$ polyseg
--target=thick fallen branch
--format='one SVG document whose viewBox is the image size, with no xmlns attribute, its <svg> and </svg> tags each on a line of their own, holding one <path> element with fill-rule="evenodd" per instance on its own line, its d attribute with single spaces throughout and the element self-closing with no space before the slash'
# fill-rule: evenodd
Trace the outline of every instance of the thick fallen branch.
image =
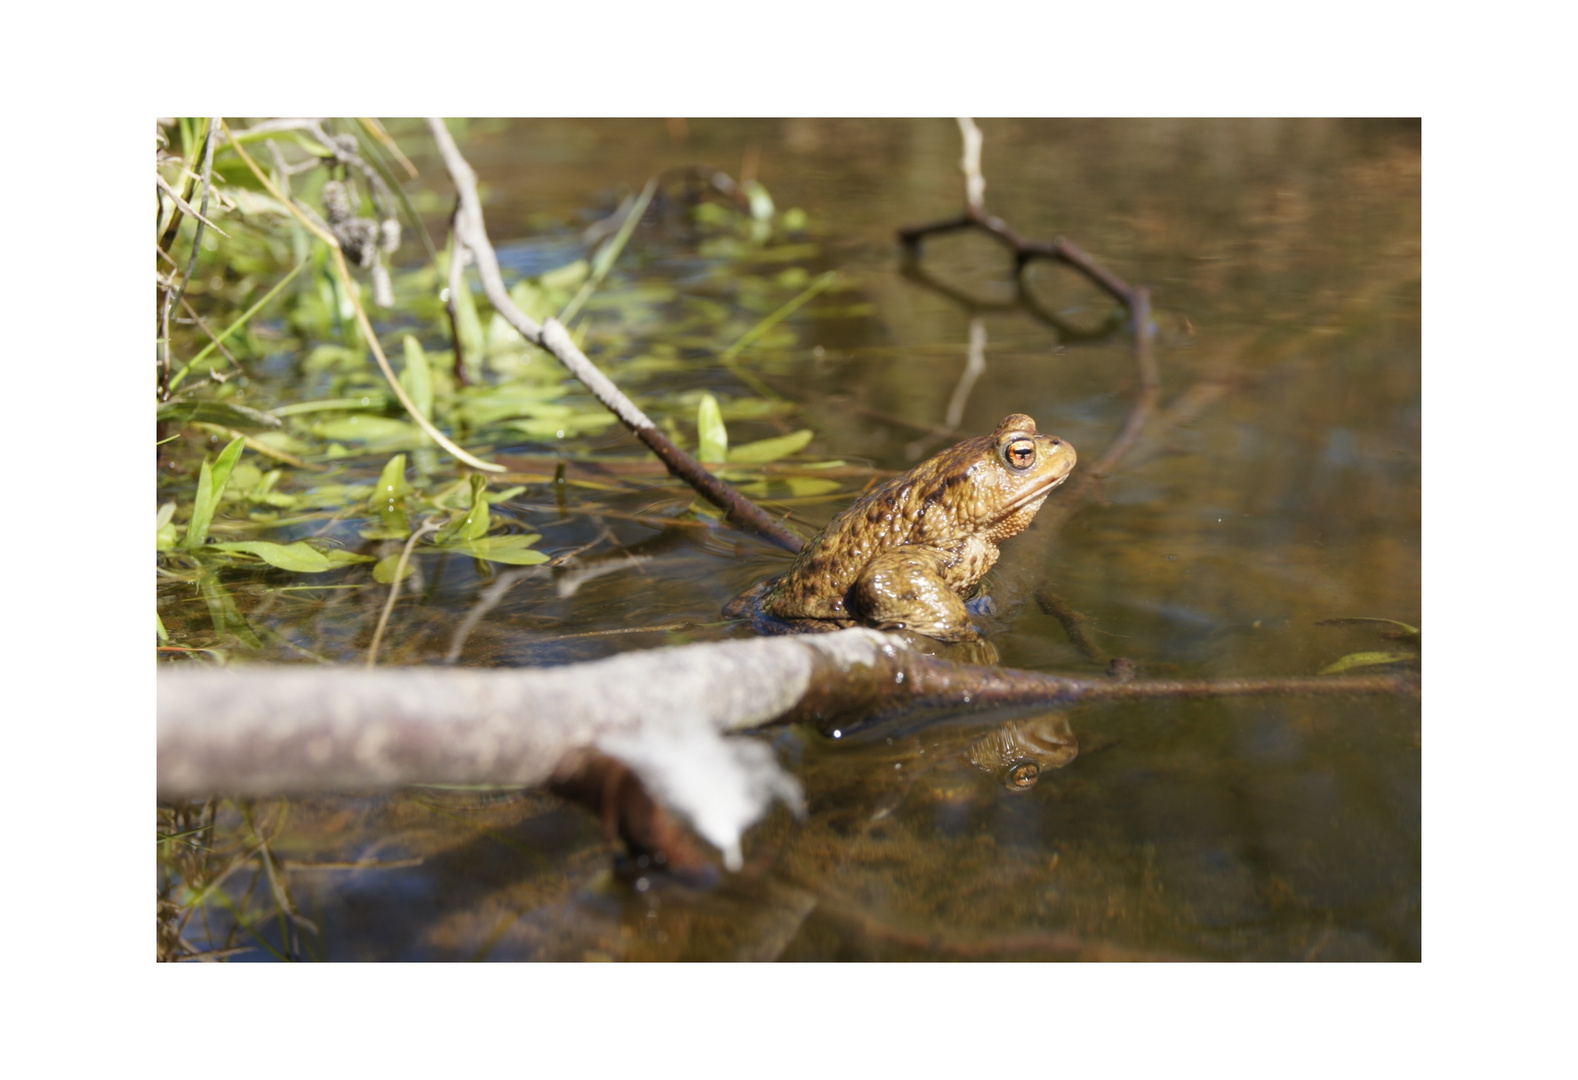
<svg viewBox="0 0 1578 1080">
<path fill-rule="evenodd" d="M 805 540 L 713 474 L 674 443 L 586 357 L 557 319 L 549 319 L 540 326 L 511 301 L 486 231 L 474 172 L 461 154 L 441 119 L 430 118 L 428 124 L 457 190 L 459 206 L 455 216 L 457 251 L 461 243 L 472 252 L 486 295 L 499 314 L 527 340 L 552 354 L 669 468 L 670 473 L 724 511 L 727 521 L 754 532 L 788 551 L 799 552 Z"/>
<path fill-rule="evenodd" d="M 633 652 L 586 663 L 535 669 L 395 669 L 368 671 L 312 667 L 165 668 L 158 678 L 158 786 L 161 797 L 368 789 L 421 782 L 542 784 L 571 752 L 653 731 L 669 738 L 742 731 L 778 722 L 810 721 L 826 729 L 913 709 L 981 710 L 1011 706 L 1261 695 L 1417 694 L 1415 675 L 1113 682 L 952 663 L 919 652 L 894 635 L 858 628 L 831 633 L 717 642 Z"/>
</svg>

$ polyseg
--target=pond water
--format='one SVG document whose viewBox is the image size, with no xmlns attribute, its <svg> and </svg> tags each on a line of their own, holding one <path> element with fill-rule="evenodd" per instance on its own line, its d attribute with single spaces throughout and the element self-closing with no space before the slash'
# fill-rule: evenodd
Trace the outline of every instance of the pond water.
<svg viewBox="0 0 1578 1080">
<path fill-rule="evenodd" d="M 806 790 L 806 819 L 778 810 L 746 836 L 746 869 L 708 886 L 617 868 L 596 820 L 542 793 L 427 791 L 220 804 L 214 848 L 266 837 L 277 865 L 239 868 L 185 934 L 198 947 L 251 946 L 235 959 L 1078 959 L 1129 958 L 1419 960 L 1421 945 L 1421 717 L 1417 699 L 1270 698 L 1102 705 L 1020 720 L 1030 730 L 1073 729 L 1080 753 L 1021 789 L 970 761 L 1002 728 L 1002 716 L 899 722 L 838 741 L 801 727 L 760 733 Z M 1032 240 L 1067 236 L 1128 281 L 1153 289 L 1162 400 L 1132 451 L 1070 515 L 1053 494 L 1036 528 L 1005 544 L 992 591 L 1011 602 L 991 637 L 1004 665 L 1097 677 L 1116 656 L 1151 678 L 1311 675 L 1354 653 L 1419 654 L 1419 640 L 1383 636 L 1420 620 L 1420 134 L 1417 122 L 1261 121 L 983 121 L 987 207 Z M 588 308 L 588 354 L 636 394 L 683 402 L 675 428 L 693 432 L 696 394 L 716 394 L 738 442 L 812 429 L 806 460 L 843 466 L 785 470 L 758 492 L 809 534 L 870 481 L 1022 411 L 1095 462 L 1125 422 L 1139 389 L 1130 340 L 1109 299 L 1070 270 L 1041 261 L 1029 271 L 1029 298 L 1016 297 L 1009 253 L 980 233 L 930 239 L 918 268 L 902 260 L 894 230 L 960 211 L 959 131 L 948 121 L 475 121 L 456 135 L 484 183 L 489 230 L 509 272 L 537 274 L 586 254 L 582 230 L 663 169 L 702 162 L 760 179 L 779 209 L 803 211 L 804 227 L 755 243 L 719 240 L 670 205 L 651 213 Z M 552 556 L 587 549 L 571 568 L 484 569 L 464 556 L 423 561 L 396 609 L 381 653 L 384 664 L 546 665 L 744 633 L 718 615 L 732 594 L 787 564 L 783 552 L 688 509 L 691 494 L 641 462 L 638 444 L 618 427 L 492 445 L 522 491 L 495 507 Z M 229 595 L 256 640 L 248 661 L 360 663 L 388 591 L 352 567 L 325 588 L 276 570 L 229 580 Z M 219 646 L 211 596 L 161 585 L 160 615 L 175 637 Z M 726 368 L 717 352 L 828 269 L 839 278 Z M 557 460 L 625 455 L 618 483 L 552 483 Z M 327 388 L 281 390 L 305 368 L 296 353 L 274 355 L 255 381 L 297 401 Z M 330 480 L 371 482 L 388 453 L 346 457 Z M 297 527 L 377 555 L 350 519 Z M 417 128 L 393 130 L 427 178 L 442 168 Z M 1077 615 L 1083 639 L 1030 597 L 1040 587 Z M 264 917 L 282 888 L 305 922 Z"/>
</svg>

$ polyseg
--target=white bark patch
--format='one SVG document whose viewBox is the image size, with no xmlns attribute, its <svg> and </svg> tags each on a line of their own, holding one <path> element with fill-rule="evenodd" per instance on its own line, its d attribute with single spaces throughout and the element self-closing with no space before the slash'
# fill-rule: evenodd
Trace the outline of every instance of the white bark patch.
<svg viewBox="0 0 1578 1080">
<path fill-rule="evenodd" d="M 691 727 L 677 730 L 647 729 L 638 732 L 610 734 L 599 738 L 597 747 L 632 768 L 649 790 L 664 806 L 681 816 L 705 839 L 721 851 L 728 870 L 737 872 L 743 864 L 741 841 L 744 831 L 762 817 L 776 797 L 798 814 L 803 812 L 803 795 L 798 781 L 779 766 L 768 745 L 745 738 L 726 739 L 706 728 Z"/>
</svg>

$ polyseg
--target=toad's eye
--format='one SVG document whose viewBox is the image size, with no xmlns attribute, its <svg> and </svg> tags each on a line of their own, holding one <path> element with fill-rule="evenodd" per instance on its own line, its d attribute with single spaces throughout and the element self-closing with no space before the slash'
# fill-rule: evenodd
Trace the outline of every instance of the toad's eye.
<svg viewBox="0 0 1578 1080">
<path fill-rule="evenodd" d="M 1034 440 L 1029 438 L 1018 438 L 1011 441 L 1004 450 L 1004 456 L 1007 463 L 1012 467 L 1021 471 L 1029 468 L 1035 463 L 1036 453 Z"/>
</svg>

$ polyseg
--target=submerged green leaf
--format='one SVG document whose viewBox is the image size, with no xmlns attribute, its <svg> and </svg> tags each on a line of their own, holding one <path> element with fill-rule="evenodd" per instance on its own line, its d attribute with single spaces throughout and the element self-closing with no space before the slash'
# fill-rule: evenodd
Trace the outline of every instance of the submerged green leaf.
<svg viewBox="0 0 1578 1080">
<path fill-rule="evenodd" d="M 587 259 L 579 259 L 574 262 L 555 268 L 544 273 L 538 279 L 542 286 L 552 289 L 574 290 L 586 281 L 591 272 L 591 267 Z"/>
<path fill-rule="evenodd" d="M 156 536 L 156 550 L 161 551 L 171 550 L 176 546 L 177 538 L 177 531 L 172 519 L 177 505 L 173 502 L 166 502 L 159 507 L 157 515 Z"/>
<path fill-rule="evenodd" d="M 1405 638 L 1417 638 L 1421 636 L 1421 630 L 1406 623 L 1391 619 L 1368 617 L 1339 617 L 1319 620 L 1315 625 L 1330 626 L 1340 626 L 1364 624 L 1380 624 L 1399 628 L 1402 633 L 1383 635 L 1388 637 Z"/>
<path fill-rule="evenodd" d="M 371 557 L 336 549 L 321 551 L 302 541 L 285 545 L 262 541 L 243 541 L 210 545 L 211 549 L 239 552 L 255 555 L 270 565 L 293 572 L 310 573 L 323 572 L 349 564 L 373 561 Z"/>
<path fill-rule="evenodd" d="M 421 430 L 412 423 L 387 417 L 359 414 L 321 422 L 313 426 L 313 433 L 324 440 L 350 440 L 368 442 L 418 441 L 422 434 Z"/>
<path fill-rule="evenodd" d="M 699 441 L 698 457 L 701 462 L 709 464 L 722 464 L 728 459 L 728 436 L 717 400 L 712 394 L 703 394 L 699 405 L 697 422 Z"/>
<path fill-rule="evenodd" d="M 1406 653 L 1371 652 L 1361 652 L 1346 655 L 1320 671 L 1319 674 L 1334 674 L 1357 667 L 1389 664 L 1414 659 L 1414 654 Z"/>
<path fill-rule="evenodd" d="M 474 473 L 470 478 L 471 501 L 469 510 L 463 517 L 451 522 L 438 532 L 434 542 L 440 546 L 461 541 L 474 540 L 486 536 L 490 523 L 487 500 L 483 495 L 487 481 L 483 476 Z"/>
<path fill-rule="evenodd" d="M 783 478 L 790 490 L 791 495 L 797 497 L 807 497 L 827 494 L 840 490 L 842 486 L 840 482 L 824 478 L 797 476 Z"/>
<path fill-rule="evenodd" d="M 811 429 L 802 429 L 790 434 L 739 445 L 728 451 L 727 460 L 731 463 L 767 463 L 795 453 L 803 449 L 815 437 Z"/>
<path fill-rule="evenodd" d="M 459 551 L 484 560 L 515 565 L 534 565 L 549 561 L 549 555 L 531 548 L 541 537 L 537 534 L 486 537 L 453 545 L 449 550 Z"/>
<path fill-rule="evenodd" d="M 402 498 L 413 490 L 405 477 L 405 472 L 407 459 L 405 453 L 396 453 L 384 466 L 370 501 L 380 509 L 385 505 Z"/>
<path fill-rule="evenodd" d="M 600 431 L 616 422 L 618 418 L 607 412 L 579 412 L 560 418 L 540 418 L 506 421 L 503 426 L 535 438 L 541 439 L 573 437 L 582 433 Z"/>
<path fill-rule="evenodd" d="M 201 467 L 193 512 L 182 546 L 188 550 L 195 550 L 202 546 L 207 537 L 212 520 L 232 471 L 244 448 L 245 438 L 237 437 L 228 444 L 211 466 L 206 458 Z"/>
<path fill-rule="evenodd" d="M 376 582 L 386 585 L 392 584 L 395 580 L 395 573 L 401 559 L 401 553 L 396 553 L 379 560 L 372 570 L 372 576 Z M 412 575 L 415 571 L 415 565 L 408 559 L 400 576 L 402 580 Z"/>
<path fill-rule="evenodd" d="M 471 290 L 462 277 L 461 285 L 453 297 L 458 335 L 461 350 L 468 359 L 475 358 L 482 350 L 484 339 L 484 333 Z"/>
</svg>

